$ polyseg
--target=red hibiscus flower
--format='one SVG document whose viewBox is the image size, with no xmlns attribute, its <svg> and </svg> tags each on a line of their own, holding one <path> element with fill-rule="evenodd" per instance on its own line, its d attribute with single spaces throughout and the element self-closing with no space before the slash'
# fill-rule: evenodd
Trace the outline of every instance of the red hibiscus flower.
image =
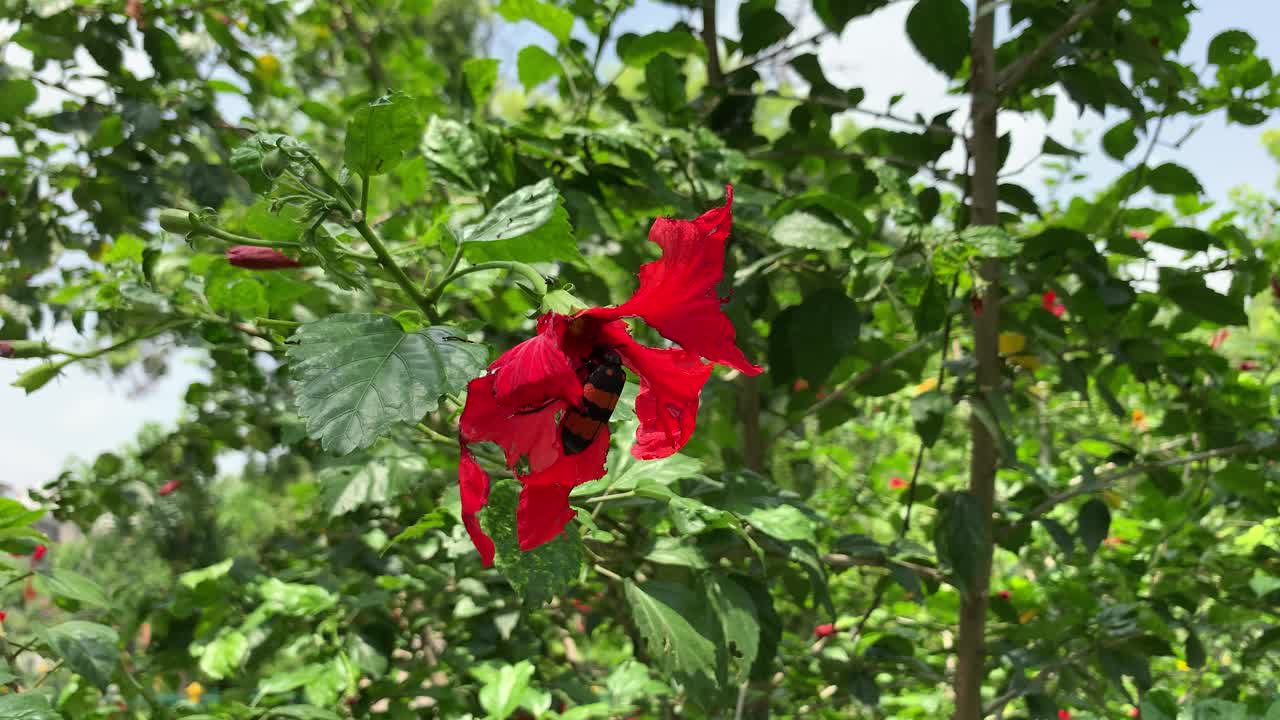
<svg viewBox="0 0 1280 720">
<path fill-rule="evenodd" d="M 177 479 L 172 479 L 164 484 L 157 493 L 161 496 L 167 496 L 179 488 L 181 484 L 181 480 Z"/>
<path fill-rule="evenodd" d="M 47 546 L 41 544 L 36 546 L 32 554 L 32 559 L 37 562 L 42 560 L 46 555 L 48 551 Z"/>
<path fill-rule="evenodd" d="M 836 630 L 835 625 L 831 623 L 827 623 L 815 627 L 814 634 L 817 638 L 824 638 L 835 634 Z"/>
<path fill-rule="evenodd" d="M 1059 709 L 1057 713 L 1059 720 L 1069 720 L 1072 716 L 1071 711 L 1064 709 Z"/>
<path fill-rule="evenodd" d="M 1042 305 L 1044 309 L 1050 312 L 1056 317 L 1060 318 L 1065 314 L 1066 310 L 1065 306 L 1057 297 L 1056 292 L 1052 290 L 1048 290 L 1043 293 L 1042 298 Z"/>
<path fill-rule="evenodd" d="M 902 478 L 897 476 L 894 476 L 890 478 L 888 485 L 891 490 L 900 490 L 905 488 L 910 484 Z"/>
<path fill-rule="evenodd" d="M 237 267 L 253 270 L 269 270 L 295 268 L 300 267 L 300 263 L 275 249 L 268 247 L 238 245 L 227 249 L 225 255 L 230 264 Z"/>
<path fill-rule="evenodd" d="M 640 268 L 638 290 L 621 306 L 588 309 L 571 316 L 549 312 L 538 319 L 536 336 L 508 350 L 490 365 L 486 374 L 470 382 L 460 425 L 461 456 L 459 478 L 463 522 L 486 567 L 493 563 L 495 545 L 480 527 L 478 514 L 487 502 L 491 479 L 469 450 L 471 443 L 489 441 L 502 447 L 507 465 L 523 485 L 517 509 L 517 536 L 521 550 L 530 550 L 555 538 L 576 514 L 567 501 L 573 486 L 604 476 L 609 440 L 608 418 L 623 386 L 623 366 L 640 378 L 635 410 L 639 423 L 632 454 L 639 459 L 665 458 L 682 449 L 695 429 L 700 391 L 712 372 L 707 360 L 753 375 L 761 372 L 736 345 L 736 334 L 714 289 L 722 278 L 726 242 L 730 231 L 732 188 L 728 187 L 725 205 L 692 220 L 656 219 L 648 237 L 663 249 L 661 258 Z M 678 347 L 654 348 L 638 344 L 631 336 L 624 317 L 638 317 Z"/>
</svg>

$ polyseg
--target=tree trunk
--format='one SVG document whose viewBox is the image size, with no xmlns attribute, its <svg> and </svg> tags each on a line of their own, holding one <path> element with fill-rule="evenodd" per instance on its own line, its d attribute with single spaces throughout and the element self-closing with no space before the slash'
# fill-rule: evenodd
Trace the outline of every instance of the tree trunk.
<svg viewBox="0 0 1280 720">
<path fill-rule="evenodd" d="M 969 489 L 980 507 L 985 541 L 980 560 L 978 583 L 962 601 L 956 655 L 955 697 L 956 703 L 955 720 L 979 720 L 982 716 L 982 689 L 985 676 L 985 624 L 991 564 L 992 517 L 997 456 L 995 440 L 975 413 L 970 416 L 971 456 Z M 998 141 L 994 33 L 994 9 L 989 2 L 981 2 L 975 19 L 971 57 L 972 73 L 970 82 L 972 135 L 968 142 L 972 161 L 970 223 L 975 226 L 998 224 Z M 975 350 L 979 391 L 984 392 L 999 387 L 1001 375 L 998 341 L 1000 304 L 1000 261 L 988 259 L 981 263 L 981 277 L 986 282 L 981 312 L 975 316 Z M 980 394 L 973 402 L 984 402 Z"/>
</svg>

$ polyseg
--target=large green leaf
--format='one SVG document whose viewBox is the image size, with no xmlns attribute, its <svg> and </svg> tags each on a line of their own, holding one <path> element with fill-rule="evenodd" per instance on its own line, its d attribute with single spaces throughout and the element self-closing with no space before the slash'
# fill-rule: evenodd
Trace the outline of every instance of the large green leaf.
<svg viewBox="0 0 1280 720">
<path fill-rule="evenodd" d="M 806 379 L 815 389 L 823 384 L 831 372 L 856 345 L 861 331 L 862 315 L 856 303 L 842 289 L 826 288 L 807 296 L 801 304 L 784 309 L 775 319 L 769 337 L 769 364 L 772 375 L 779 384 L 788 384 L 797 379 Z"/>
<path fill-rule="evenodd" d="M 57 655 L 61 657 L 69 668 L 100 689 L 105 691 L 110 682 L 117 663 L 119 635 L 113 628 L 91 622 L 72 620 L 45 630 L 43 634 L 45 641 Z"/>
<path fill-rule="evenodd" d="M 798 211 L 787 214 L 778 220 L 770 231 L 770 236 L 774 241 L 783 246 L 817 250 L 836 250 L 848 247 L 854 240 L 840 228 L 810 213 Z"/>
<path fill-rule="evenodd" d="M 568 42 L 574 21 L 573 13 L 551 3 L 540 0 L 502 0 L 497 9 L 498 13 L 505 19 L 512 22 L 528 20 L 542 27 L 552 34 L 560 43 Z"/>
<path fill-rule="evenodd" d="M 624 584 L 625 595 L 636 625 L 647 646 L 648 654 L 657 665 L 683 685 L 689 695 L 703 704 L 712 699 L 719 688 L 714 672 L 717 665 L 717 650 L 715 639 L 719 630 L 708 616 L 706 603 L 686 587 L 662 582 L 649 582 L 642 588 L 629 579 Z"/>
<path fill-rule="evenodd" d="M 970 51 L 970 19 L 968 6 L 961 0 L 918 0 L 906 19 L 906 31 L 917 51 L 931 64 L 949 77 L 958 73 Z"/>
<path fill-rule="evenodd" d="M 525 90 L 529 91 L 554 77 L 562 71 L 561 67 L 556 57 L 538 45 L 529 45 L 520 51 L 517 58 L 517 75 Z"/>
<path fill-rule="evenodd" d="M 1111 521 L 1111 513 L 1104 501 L 1095 498 L 1090 500 L 1081 507 L 1078 518 L 1078 535 L 1086 551 L 1091 554 L 1095 552 L 1108 535 Z"/>
<path fill-rule="evenodd" d="M 1191 314 L 1220 325 L 1248 325 L 1248 319 L 1240 299 L 1223 295 L 1207 287 L 1201 275 L 1183 272 L 1168 267 L 1160 269 L 1160 288 L 1181 309 Z"/>
<path fill-rule="evenodd" d="M 751 594 L 729 576 L 719 573 L 713 573 L 705 577 L 707 597 L 720 626 L 721 640 L 717 648 L 722 664 L 727 670 L 726 681 L 733 685 L 737 685 L 747 680 L 758 653 L 760 641 L 760 626 Z"/>
<path fill-rule="evenodd" d="M 457 121 L 431 116 L 423 141 L 423 154 L 429 168 L 438 180 L 462 190 L 480 194 L 488 188 L 487 170 L 489 159 L 488 153 L 480 138 L 467 126 Z"/>
<path fill-rule="evenodd" d="M 461 391 L 484 367 L 488 354 L 484 346 L 463 340 L 449 327 L 431 327 L 407 334 L 393 317 L 364 314 L 340 314 L 302 325 L 293 336 L 288 355 L 300 415 L 306 419 L 309 436 L 320 439 L 325 449 L 341 455 L 371 444 L 397 422 L 415 423 L 437 407 L 441 395 Z"/>
<path fill-rule="evenodd" d="M 1186 194 L 1203 192 L 1202 186 L 1193 174 L 1182 166 L 1172 163 L 1165 163 L 1150 171 L 1147 181 L 1153 191 L 1163 194 Z"/>
<path fill-rule="evenodd" d="M 56 568 L 47 575 L 39 576 L 39 583 L 43 591 L 56 598 L 66 598 L 74 600 L 82 604 L 99 608 L 111 608 L 110 600 L 99 584 L 93 580 L 76 572 L 63 568 Z"/>
<path fill-rule="evenodd" d="M 467 256 L 474 260 L 513 260 L 523 262 L 575 261 L 581 258 L 562 200 L 551 179 L 547 178 L 534 184 L 520 188 L 502 199 L 479 221 L 461 228 L 458 232 L 458 239 L 466 245 Z"/>
<path fill-rule="evenodd" d="M 619 57 L 627 65 L 638 68 L 645 67 L 648 62 L 662 52 L 674 57 L 683 57 L 693 55 L 701 55 L 705 53 L 705 44 L 690 31 L 678 28 L 670 30 L 654 32 L 641 36 L 628 33 L 619 37 L 616 44 Z"/>
<path fill-rule="evenodd" d="M 495 544 L 495 565 L 512 585 L 528 607 L 537 607 L 562 593 L 578 578 L 584 560 L 584 550 L 575 525 L 572 521 L 560 535 L 551 541 L 529 551 L 522 551 L 519 546 L 516 527 L 516 514 L 519 503 L 520 485 L 513 480 L 505 479 L 493 484 L 486 506 L 479 516 L 482 527 Z"/>
<path fill-rule="evenodd" d="M 347 125 L 344 160 L 353 171 L 367 178 L 388 172 L 401 162 L 405 155 L 417 145 L 422 132 L 422 123 L 413 100 L 409 96 L 397 92 L 380 98 L 356 110 Z"/>
<path fill-rule="evenodd" d="M 785 16 L 777 10 L 775 0 L 746 0 L 738 6 L 738 20 L 741 31 L 740 50 L 747 55 L 753 55 L 785 39 L 795 29 Z"/>
<path fill-rule="evenodd" d="M 670 115 L 679 112 L 687 103 L 685 81 L 680 65 L 672 56 L 665 52 L 659 52 L 645 66 L 645 88 L 655 107 L 663 113 Z"/>
<path fill-rule="evenodd" d="M 522 660 L 515 665 L 489 666 L 480 666 L 471 669 L 471 673 L 483 683 L 478 695 L 481 706 L 487 713 L 486 717 L 495 720 L 505 720 L 522 707 L 539 715 L 545 712 L 551 703 L 549 694 L 532 687 L 531 682 L 536 668 L 527 660 Z"/>
<path fill-rule="evenodd" d="M 7 720 L 62 720 L 63 716 L 53 709 L 48 700 L 43 694 L 32 692 L 18 694 L 0 695 L 0 718 Z"/>
<path fill-rule="evenodd" d="M 979 505 L 973 495 L 967 492 L 955 492 L 943 496 L 939 503 L 940 512 L 934 530 L 934 539 L 937 556 L 951 567 L 957 587 L 966 595 L 975 592 L 980 581 L 979 575 L 983 557 L 987 551 Z"/>
<path fill-rule="evenodd" d="M 214 679 L 224 678 L 232 674 L 240 667 L 250 650 L 249 640 L 243 633 L 233 630 L 220 635 L 205 647 L 200 657 L 199 667 L 202 673 Z"/>
</svg>

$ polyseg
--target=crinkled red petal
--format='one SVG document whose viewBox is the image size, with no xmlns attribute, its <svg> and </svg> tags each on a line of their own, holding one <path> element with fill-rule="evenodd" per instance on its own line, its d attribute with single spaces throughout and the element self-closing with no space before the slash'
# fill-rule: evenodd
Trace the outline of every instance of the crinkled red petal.
<svg viewBox="0 0 1280 720">
<path fill-rule="evenodd" d="M 527 474 L 517 476 L 525 485 L 550 485 L 557 484 L 570 487 L 605 476 L 606 471 L 605 462 L 609 448 L 609 429 L 605 425 L 600 430 L 590 445 L 579 453 L 565 454 L 557 431 L 554 447 L 555 458 L 551 463 L 532 470 Z"/>
<path fill-rule="evenodd" d="M 732 187 L 728 186 L 725 206 L 710 210 L 695 220 L 657 219 L 650 230 L 650 239 L 662 248 L 662 258 L 640 267 L 639 286 L 633 297 L 619 307 L 588 309 L 581 314 L 607 321 L 629 316 L 638 316 L 665 337 L 692 353 L 717 363 L 736 368 L 749 375 L 759 374 L 762 368 L 749 362 L 736 343 L 736 332 L 722 309 L 722 300 L 716 293 L 716 286 L 723 277 L 725 250 L 731 224 Z"/>
<path fill-rule="evenodd" d="M 499 404 L 494 396 L 495 375 L 489 374 L 469 382 L 466 402 L 460 421 L 460 430 L 463 441 L 470 443 L 485 441 L 497 443 L 504 451 L 508 466 L 514 469 L 524 457 L 530 469 L 539 470 L 552 464 L 560 456 L 556 414 L 567 405 L 561 401 L 553 401 L 538 409 L 521 411 Z"/>
<path fill-rule="evenodd" d="M 526 484 L 521 492 L 517 512 L 517 537 L 521 550 L 528 551 L 554 539 L 577 514 L 569 505 L 569 497 L 570 487 L 558 484 L 542 485 Z"/>
<path fill-rule="evenodd" d="M 609 323 L 601 328 L 601 337 L 618 350 L 625 364 L 640 377 L 640 390 L 636 399 L 635 409 L 639 422 L 632 454 L 639 459 L 655 459 L 669 456 L 679 451 L 688 441 L 695 430 L 701 390 L 711 374 L 712 366 L 704 362 L 696 355 L 681 348 L 661 349 L 647 347 L 636 342 L 621 323 Z"/>
<path fill-rule="evenodd" d="M 507 351 L 490 366 L 490 373 L 496 377 L 493 387 L 494 399 L 501 405 L 511 408 L 523 409 L 540 406 L 550 399 L 560 399 L 570 403 L 575 403 L 582 393 L 581 382 L 572 363 L 563 350 L 563 338 L 569 320 L 565 316 L 549 313 L 538 319 L 538 334 Z"/>
<path fill-rule="evenodd" d="M 495 553 L 495 546 L 492 540 L 481 528 L 478 515 L 487 503 L 490 486 L 489 476 L 477 463 L 465 444 L 461 444 L 461 456 L 459 464 L 459 488 L 461 500 L 461 513 L 464 526 L 474 545 L 480 554 L 485 567 L 492 566 Z"/>
</svg>

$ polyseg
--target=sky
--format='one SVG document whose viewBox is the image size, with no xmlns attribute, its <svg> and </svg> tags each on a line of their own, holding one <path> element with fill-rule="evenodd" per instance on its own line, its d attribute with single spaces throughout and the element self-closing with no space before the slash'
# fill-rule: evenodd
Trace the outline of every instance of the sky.
<svg viewBox="0 0 1280 720">
<path fill-rule="evenodd" d="M 140 389 L 138 373 L 112 379 L 77 366 L 29 397 L 9 384 L 36 361 L 0 361 L 0 481 L 17 487 L 37 487 L 54 478 L 72 454 L 86 460 L 131 442 L 145 422 L 154 422 L 172 428 L 182 409 L 182 397 L 189 384 L 209 377 L 200 352 L 175 348 L 168 375 Z M 853 21 L 839 37 L 824 41 L 816 48 L 829 80 L 841 87 L 861 86 L 867 94 L 862 106 L 882 110 L 894 94 L 906 93 L 894 111 L 908 116 L 918 111 L 929 116 L 956 106 L 964 115 L 963 98 L 947 94 L 948 81 L 916 54 L 902 30 L 912 3 L 898 1 L 872 15 Z M 1264 129 L 1280 127 L 1280 117 L 1253 128 L 1227 124 L 1220 113 L 1202 120 L 1203 124 L 1178 151 L 1157 147 L 1152 162 L 1176 161 L 1194 171 L 1212 199 L 1225 200 L 1230 189 L 1243 184 L 1270 191 L 1276 187 L 1277 167 L 1259 141 Z M 1072 104 L 1060 101 L 1054 122 L 1002 115 L 1002 128 L 1015 132 L 1009 167 L 1018 167 L 1035 157 L 1045 133 L 1070 144 L 1076 132 L 1088 135 L 1077 147 L 1087 152 L 1079 168 L 1101 183 L 1126 169 L 1100 152 L 1100 132 L 1121 118 L 1077 115 Z M 1269 0 L 1201 0 L 1203 11 L 1192 17 L 1192 33 L 1183 50 L 1183 61 L 1203 67 L 1207 43 L 1220 31 L 1235 28 L 1248 30 L 1258 41 L 1260 54 L 1280 66 L 1280 2 Z M 644 33 L 667 29 L 680 20 L 697 27 L 701 16 L 649 0 L 642 0 L 618 19 L 618 32 Z M 523 46 L 535 42 L 549 47 L 551 36 L 530 23 L 501 26 L 492 39 L 490 54 L 502 61 L 504 77 L 514 77 L 515 56 Z M 720 2 L 718 32 L 727 37 L 737 37 L 736 2 Z M 63 346 L 89 347 L 93 344 L 67 327 L 57 327 L 47 335 Z M 1045 173 L 1035 164 L 1020 176 L 1020 183 L 1038 192 Z M 820 29 L 815 17 L 799 17 L 798 29 L 802 37 Z M 1180 138 L 1186 127 L 1168 127 L 1166 138 Z M 790 17 L 795 1 L 780 0 L 779 7 Z M 617 59 L 606 52 L 603 63 L 606 74 Z M 859 124 L 876 124 L 863 116 L 856 116 Z M 0 137 L 0 153 L 10 151 Z M 39 102 L 54 102 L 45 95 Z"/>
</svg>

